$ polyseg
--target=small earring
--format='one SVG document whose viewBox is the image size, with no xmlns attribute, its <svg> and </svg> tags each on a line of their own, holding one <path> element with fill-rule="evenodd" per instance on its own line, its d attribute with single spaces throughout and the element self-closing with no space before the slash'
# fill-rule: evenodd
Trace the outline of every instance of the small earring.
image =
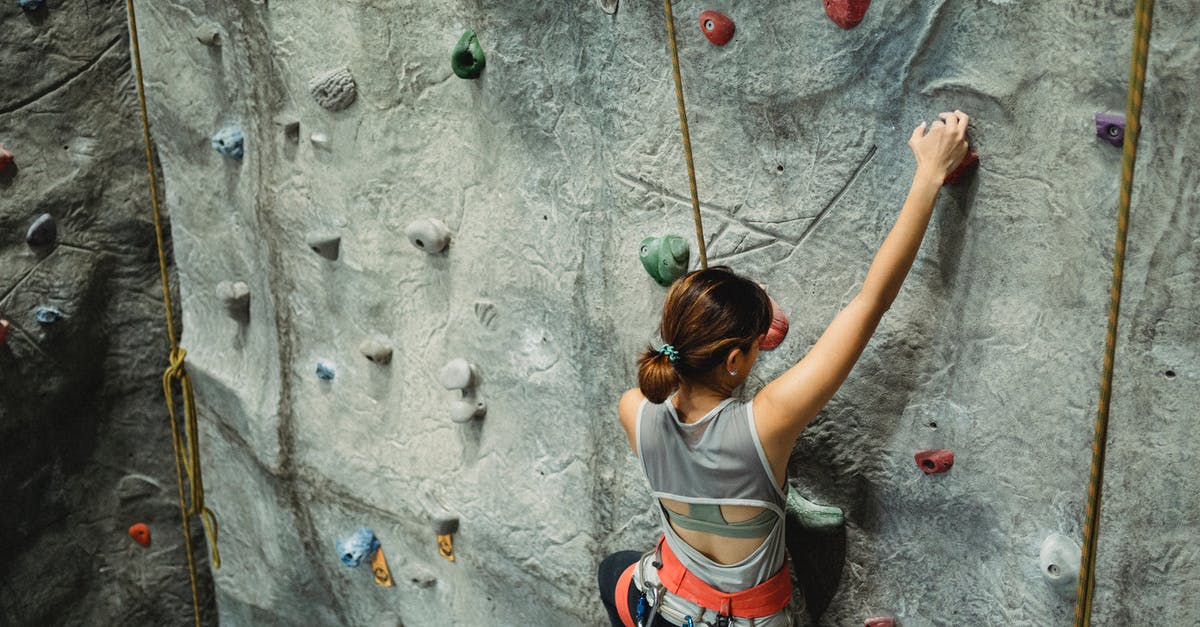
<svg viewBox="0 0 1200 627">
<path fill-rule="evenodd" d="M 736 371 L 729 371 L 729 375 L 732 376 L 737 376 L 738 372 Z"/>
</svg>

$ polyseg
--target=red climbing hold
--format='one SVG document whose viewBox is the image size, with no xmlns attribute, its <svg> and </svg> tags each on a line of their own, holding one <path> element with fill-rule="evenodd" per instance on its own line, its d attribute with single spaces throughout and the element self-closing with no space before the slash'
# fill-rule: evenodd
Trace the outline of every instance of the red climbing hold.
<svg viewBox="0 0 1200 627">
<path fill-rule="evenodd" d="M 895 620 L 891 617 L 872 617 L 866 619 L 864 622 L 864 627 L 895 627 Z"/>
<path fill-rule="evenodd" d="M 733 35 L 735 30 L 735 25 L 731 18 L 719 12 L 710 10 L 702 11 L 699 17 L 699 23 L 702 31 L 707 38 L 715 45 L 722 46 L 729 42 Z"/>
<path fill-rule="evenodd" d="M 771 350 L 779 346 L 787 335 L 789 328 L 789 323 L 785 313 L 775 300 L 769 296 L 772 308 L 772 319 L 770 327 L 768 331 L 760 341 L 760 350 Z"/>
<path fill-rule="evenodd" d="M 14 157 L 13 153 L 6 149 L 0 144 L 0 172 L 4 172 L 13 161 Z"/>
<path fill-rule="evenodd" d="M 954 454 L 951 450 L 945 449 L 939 450 L 928 450 L 918 451 L 914 456 L 916 462 L 923 472 L 927 474 L 937 474 L 947 472 L 954 465 Z"/>
<path fill-rule="evenodd" d="M 851 29 L 858 25 L 863 19 L 870 4 L 870 0 L 823 0 L 825 11 L 831 20 L 844 29 Z"/>
<path fill-rule="evenodd" d="M 6 319 L 0 318 L 0 348 L 6 343 L 10 328 L 10 322 Z"/>
<path fill-rule="evenodd" d="M 944 178 L 943 185 L 950 185 L 956 183 L 967 170 L 979 163 L 979 155 L 975 152 L 971 150 L 964 158 L 957 167 Z"/>
<path fill-rule="evenodd" d="M 144 547 L 149 547 L 151 543 L 150 531 L 147 525 L 139 522 L 131 526 L 128 531 L 129 534 L 132 539 Z"/>
</svg>

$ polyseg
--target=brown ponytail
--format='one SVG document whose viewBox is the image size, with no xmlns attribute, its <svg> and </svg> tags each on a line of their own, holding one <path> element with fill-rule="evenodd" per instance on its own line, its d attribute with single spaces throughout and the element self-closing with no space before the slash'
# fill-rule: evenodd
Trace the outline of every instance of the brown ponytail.
<svg viewBox="0 0 1200 627">
<path fill-rule="evenodd" d="M 663 342 L 671 346 L 670 356 L 661 351 L 661 347 L 649 347 L 638 360 L 638 383 L 642 393 L 653 403 L 661 403 L 677 388 L 682 380 L 704 382 L 716 366 L 722 363 L 734 348 L 749 350 L 770 327 L 772 312 L 770 301 L 765 292 L 757 283 L 736 274 L 725 266 L 714 266 L 707 269 L 694 271 L 677 280 L 669 290 L 664 303 L 659 332 Z"/>
</svg>

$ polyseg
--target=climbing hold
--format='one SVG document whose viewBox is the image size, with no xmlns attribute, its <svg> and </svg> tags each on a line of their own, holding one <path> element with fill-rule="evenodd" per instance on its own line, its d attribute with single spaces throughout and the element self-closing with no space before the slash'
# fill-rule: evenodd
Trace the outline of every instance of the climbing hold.
<svg viewBox="0 0 1200 627">
<path fill-rule="evenodd" d="M 785 512 L 802 528 L 812 531 L 820 531 L 825 532 L 838 530 L 844 526 L 844 515 L 842 510 L 838 507 L 818 505 L 804 498 L 794 489 L 789 489 L 785 506 Z"/>
<path fill-rule="evenodd" d="M 451 58 L 451 66 L 453 71 L 458 77 L 466 79 L 474 79 L 479 77 L 486 64 L 485 55 L 474 30 L 467 30 L 458 41 L 453 50 Z"/>
<path fill-rule="evenodd" d="M 336 261 L 339 257 L 340 245 L 340 235 L 329 233 L 320 232 L 310 234 L 306 240 L 307 245 L 317 254 L 327 259 Z"/>
<path fill-rule="evenodd" d="M 37 217 L 29 228 L 26 235 L 26 241 L 29 246 L 34 247 L 39 247 L 48 246 L 54 244 L 57 234 L 56 223 L 53 217 L 48 213 L 44 213 Z"/>
<path fill-rule="evenodd" d="M 214 150 L 226 156 L 239 160 L 243 159 L 244 151 L 244 137 L 241 129 L 235 126 L 228 126 L 214 133 L 211 139 L 211 145 Z"/>
<path fill-rule="evenodd" d="M 772 319 L 770 327 L 768 331 L 760 342 L 760 349 L 765 350 L 771 350 L 779 346 L 785 338 L 789 329 L 789 323 L 786 314 L 775 300 L 769 297 L 772 308 Z"/>
<path fill-rule="evenodd" d="M 149 528 L 145 523 L 139 522 L 129 527 L 128 532 L 129 536 L 136 542 L 144 547 L 149 547 L 151 543 L 151 536 Z"/>
<path fill-rule="evenodd" d="M 220 46 L 220 31 L 217 25 L 212 23 L 206 23 L 196 27 L 193 31 L 193 36 L 202 44 L 206 46 Z"/>
<path fill-rule="evenodd" d="M 334 371 L 331 365 L 323 361 L 318 361 L 316 366 L 315 373 L 319 379 L 328 381 L 334 379 L 335 375 Z"/>
<path fill-rule="evenodd" d="M 823 0 L 825 11 L 829 18 L 843 29 L 852 29 L 862 21 L 870 5 L 870 0 Z"/>
<path fill-rule="evenodd" d="M 14 156 L 12 152 L 0 145 L 0 173 L 4 172 L 14 160 Z"/>
<path fill-rule="evenodd" d="M 45 6 L 45 0 L 19 0 L 19 4 L 22 9 L 29 12 L 35 11 L 41 9 Z"/>
<path fill-rule="evenodd" d="M 394 583 L 382 548 L 381 547 L 376 550 L 371 563 L 374 582 L 382 587 L 392 587 Z"/>
<path fill-rule="evenodd" d="M 643 240 L 640 250 L 640 259 L 647 272 L 662 286 L 667 286 L 686 273 L 690 253 L 688 244 L 680 237 L 673 234 L 661 237 L 648 237 Z"/>
<path fill-rule="evenodd" d="M 433 573 L 418 564 L 406 565 L 405 569 L 408 574 L 409 582 L 419 588 L 431 588 L 437 584 L 437 578 Z"/>
<path fill-rule="evenodd" d="M 366 358 L 376 364 L 385 365 L 389 364 L 392 358 L 393 353 L 393 349 L 384 336 L 375 335 L 367 338 L 360 343 L 359 350 Z"/>
<path fill-rule="evenodd" d="M 431 254 L 440 253 L 446 248 L 450 240 L 450 231 L 444 223 L 434 218 L 426 218 L 414 221 L 405 228 L 405 235 L 414 246 Z"/>
<path fill-rule="evenodd" d="M 478 393 L 477 387 L 479 378 L 478 369 L 475 365 L 461 358 L 456 358 L 447 363 L 440 371 L 438 377 L 441 384 L 448 390 L 461 390 L 461 398 L 451 402 L 451 419 L 455 422 L 464 423 L 476 418 L 483 418 L 486 414 L 486 404 Z"/>
<path fill-rule="evenodd" d="M 324 148 L 329 144 L 330 140 L 328 134 L 321 132 L 315 132 L 310 135 L 310 140 L 313 145 L 320 148 Z"/>
<path fill-rule="evenodd" d="M 957 167 L 944 178 L 943 185 L 950 185 L 956 183 L 968 170 L 979 163 L 979 156 L 975 151 L 970 151 L 964 158 Z"/>
<path fill-rule="evenodd" d="M 699 22 L 703 34 L 708 38 L 710 42 L 718 46 L 724 46 L 732 37 L 735 30 L 735 25 L 731 18 L 719 12 L 711 10 L 707 10 L 700 13 Z"/>
<path fill-rule="evenodd" d="M 1096 112 L 1095 117 L 1096 134 L 1099 138 L 1117 147 L 1123 146 L 1126 124 L 1125 116 L 1121 114 L 1111 114 Z"/>
<path fill-rule="evenodd" d="M 457 532 L 459 527 L 459 521 L 458 517 L 448 514 L 443 514 L 436 517 L 434 521 L 435 533 L 437 537 L 438 551 L 441 556 L 450 561 L 455 561 L 453 546 L 453 534 Z"/>
<path fill-rule="evenodd" d="M 59 321 L 65 317 L 62 311 L 52 306 L 37 306 L 34 313 L 35 318 L 40 324 L 47 325 L 53 324 Z"/>
<path fill-rule="evenodd" d="M 357 94 L 355 82 L 348 68 L 342 67 L 313 78 L 308 84 L 309 91 L 318 104 L 329 111 L 339 111 L 348 107 L 355 101 Z"/>
<path fill-rule="evenodd" d="M 954 460 L 954 454 L 951 450 L 945 449 L 939 450 L 925 450 L 916 452 L 914 458 L 921 470 L 927 474 L 937 474 L 947 472 L 953 466 Z"/>
<path fill-rule="evenodd" d="M 337 544 L 337 549 L 341 562 L 348 567 L 357 567 L 369 556 L 373 555 L 380 547 L 380 543 L 376 537 L 372 529 L 363 527 L 350 536 L 341 540 Z"/>
<path fill-rule="evenodd" d="M 241 321 L 247 320 L 249 316 L 250 292 L 248 285 L 240 281 L 236 282 L 222 281 L 216 287 L 216 293 L 230 316 Z"/>
<path fill-rule="evenodd" d="M 0 318 L 0 347 L 5 345 L 10 331 L 11 325 L 10 321 L 4 318 Z"/>
<path fill-rule="evenodd" d="M 875 617 L 867 618 L 864 622 L 864 627 L 895 627 L 895 620 L 891 617 L 884 617 Z"/>
<path fill-rule="evenodd" d="M 617 13 L 619 0 L 597 0 L 597 2 L 603 11 L 607 14 L 612 15 Z"/>
<path fill-rule="evenodd" d="M 279 115 L 274 118 L 274 122 L 282 128 L 287 139 L 293 142 L 298 142 L 300 129 L 300 120 L 296 115 L 289 113 L 285 113 Z"/>
<path fill-rule="evenodd" d="M 1039 556 L 1039 565 L 1043 578 L 1055 591 L 1064 596 L 1074 596 L 1077 590 L 1078 576 L 1081 563 L 1081 546 L 1070 537 L 1057 533 L 1052 533 L 1046 537 L 1042 544 Z"/>
</svg>

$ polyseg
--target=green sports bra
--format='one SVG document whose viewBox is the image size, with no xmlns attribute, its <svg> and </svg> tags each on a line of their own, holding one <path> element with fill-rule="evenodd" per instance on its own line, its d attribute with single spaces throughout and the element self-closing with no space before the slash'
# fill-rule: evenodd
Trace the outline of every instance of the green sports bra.
<svg viewBox="0 0 1200 627">
<path fill-rule="evenodd" d="M 712 504 L 688 504 L 688 514 L 676 513 L 660 504 L 669 520 L 680 528 L 709 533 L 728 538 L 760 538 L 768 535 L 776 524 L 777 516 L 773 511 L 765 509 L 751 519 L 731 523 L 726 521 L 720 510 L 720 505 Z"/>
</svg>

